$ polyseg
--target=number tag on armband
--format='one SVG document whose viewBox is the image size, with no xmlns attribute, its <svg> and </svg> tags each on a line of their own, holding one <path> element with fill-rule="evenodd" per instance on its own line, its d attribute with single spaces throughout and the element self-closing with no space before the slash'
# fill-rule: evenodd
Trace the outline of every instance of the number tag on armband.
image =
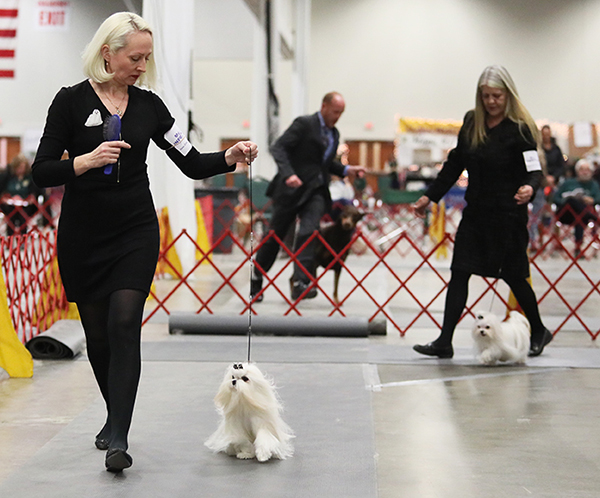
<svg viewBox="0 0 600 498">
<path fill-rule="evenodd" d="M 172 127 L 164 136 L 165 140 L 173 147 L 179 151 L 183 156 L 187 155 L 192 148 L 192 144 L 188 141 L 185 135 L 179 128 L 175 123 Z"/>
<path fill-rule="evenodd" d="M 538 152 L 534 150 L 524 151 L 523 154 L 524 160 L 527 172 L 539 171 L 542 169 L 541 164 L 539 158 Z"/>
</svg>

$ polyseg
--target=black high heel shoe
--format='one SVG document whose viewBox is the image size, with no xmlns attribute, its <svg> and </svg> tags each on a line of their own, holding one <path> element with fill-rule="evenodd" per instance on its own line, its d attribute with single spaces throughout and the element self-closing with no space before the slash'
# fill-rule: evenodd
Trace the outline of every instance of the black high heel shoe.
<svg viewBox="0 0 600 498">
<path fill-rule="evenodd" d="M 443 359 L 453 358 L 453 349 L 452 345 L 444 347 L 439 347 L 432 342 L 425 345 L 418 345 L 413 346 L 413 350 L 421 354 L 429 356 L 436 356 Z"/>
<path fill-rule="evenodd" d="M 532 357 L 539 356 L 542 352 L 545 346 L 551 342 L 553 338 L 553 334 L 547 329 L 545 329 L 541 339 L 540 343 L 535 343 L 532 341 L 530 349 L 527 356 Z"/>
<path fill-rule="evenodd" d="M 108 439 L 106 439 L 96 436 L 95 443 L 96 448 L 103 451 L 107 450 L 109 446 L 109 442 Z"/>
<path fill-rule="evenodd" d="M 106 470 L 110 472 L 120 472 L 125 469 L 131 467 L 133 460 L 131 456 L 124 449 L 116 448 L 112 448 L 107 451 L 105 462 Z"/>
</svg>

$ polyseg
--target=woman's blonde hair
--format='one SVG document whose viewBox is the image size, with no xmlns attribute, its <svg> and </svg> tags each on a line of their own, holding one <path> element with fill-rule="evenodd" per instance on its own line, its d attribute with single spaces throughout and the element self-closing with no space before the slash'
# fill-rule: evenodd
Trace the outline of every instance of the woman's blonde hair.
<svg viewBox="0 0 600 498">
<path fill-rule="evenodd" d="M 113 54 L 127 45 L 129 34 L 136 32 L 147 32 L 152 36 L 152 30 L 148 23 L 139 15 L 129 12 L 118 12 L 108 17 L 101 25 L 90 42 L 83 51 L 82 56 L 84 73 L 96 83 L 103 83 L 109 81 L 113 78 L 113 73 L 109 73 L 106 69 L 106 64 L 102 52 L 102 46 L 107 45 Z M 146 72 L 142 74 L 138 80 L 137 84 L 152 87 L 156 84 L 156 67 L 153 55 L 151 55 L 146 66 Z"/>
<path fill-rule="evenodd" d="M 485 124 L 486 113 L 483 102 L 482 93 L 482 86 L 486 85 L 492 88 L 498 88 L 506 91 L 506 101 L 505 116 L 518 124 L 521 134 L 525 137 L 524 129 L 528 129 L 532 137 L 536 144 L 540 142 L 540 133 L 536 124 L 532 117 L 519 98 L 516 87 L 509 73 L 504 67 L 497 65 L 492 65 L 484 69 L 477 83 L 476 102 L 474 113 L 474 122 L 471 137 L 471 143 L 472 147 L 476 147 L 483 143 L 487 138 L 486 128 Z"/>
</svg>

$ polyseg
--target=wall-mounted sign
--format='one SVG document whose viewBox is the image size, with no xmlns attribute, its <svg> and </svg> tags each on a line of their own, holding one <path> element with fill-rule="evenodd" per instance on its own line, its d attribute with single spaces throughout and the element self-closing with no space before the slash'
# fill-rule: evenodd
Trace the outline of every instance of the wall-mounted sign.
<svg viewBox="0 0 600 498">
<path fill-rule="evenodd" d="M 49 0 L 38 0 L 35 10 L 35 29 L 46 31 L 69 31 L 71 12 L 71 1 Z"/>
</svg>

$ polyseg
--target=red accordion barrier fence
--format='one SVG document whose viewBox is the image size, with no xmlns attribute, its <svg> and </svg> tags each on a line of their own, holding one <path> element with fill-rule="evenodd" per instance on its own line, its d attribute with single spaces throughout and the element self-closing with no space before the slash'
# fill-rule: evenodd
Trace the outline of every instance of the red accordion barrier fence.
<svg viewBox="0 0 600 498">
<path fill-rule="evenodd" d="M 171 241 L 163 236 L 157 274 L 146 308 L 144 323 L 154 320 L 164 320 L 172 311 L 247 313 L 250 305 L 256 315 L 267 308 L 283 315 L 317 313 L 332 316 L 368 316 L 370 320 L 384 317 L 402 336 L 415 327 L 440 328 L 445 292 L 449 278 L 449 263 L 454 239 L 452 233 L 443 233 L 432 243 L 429 221 L 414 219 L 408 205 L 379 205 L 367 212 L 349 244 L 336 258 L 347 252 L 340 282 L 340 302 L 335 304 L 328 281 L 332 272 L 319 271 L 313 281 L 321 296 L 314 300 L 293 302 L 289 297 L 288 279 L 297 256 L 286 241 L 278 240 L 283 255 L 264 279 L 265 302 L 251 304 L 248 299 L 250 250 L 247 238 L 248 218 L 231 220 L 219 233 L 215 233 L 208 250 L 202 248 L 184 230 Z M 544 319 L 551 330 L 583 330 L 594 340 L 600 333 L 600 269 L 596 263 L 599 244 L 594 221 L 585 224 L 581 245 L 574 244 L 573 225 L 561 224 L 552 208 L 548 208 L 540 219 L 537 247 L 531 254 L 532 281 Z M 32 228 L 27 234 L 0 238 L 0 248 L 10 310 L 14 325 L 23 343 L 46 329 L 57 320 L 68 316 L 69 306 L 64 295 L 56 261 L 56 230 Z M 489 301 L 503 308 L 508 307 L 508 288 L 492 279 L 471 279 L 469 303 L 463 317 L 472 315 L 477 308 L 490 308 Z M 198 261 L 190 268 L 182 271 L 168 259 L 175 244 L 192 244 L 199 255 Z M 276 237 L 268 229 L 268 204 L 265 210 L 254 209 L 253 219 L 262 224 L 253 246 L 255 252 L 269 237 Z M 446 211 L 446 229 L 454 231 L 460 218 L 460 206 Z M 225 254 L 214 251 L 225 241 L 233 250 Z M 310 240 L 322 237 L 316 231 Z M 239 210 L 224 204 L 220 208 Z M 448 252 L 447 258 L 440 257 L 444 250 Z M 579 247 L 579 257 L 575 256 L 575 247 Z"/>
<path fill-rule="evenodd" d="M 0 252 L 9 308 L 15 330 L 24 343 L 39 333 L 45 331 L 56 321 L 68 317 L 69 308 L 60 279 L 56 257 L 56 232 L 52 230 L 47 232 L 33 231 L 27 234 L 0 238 Z"/>
</svg>

